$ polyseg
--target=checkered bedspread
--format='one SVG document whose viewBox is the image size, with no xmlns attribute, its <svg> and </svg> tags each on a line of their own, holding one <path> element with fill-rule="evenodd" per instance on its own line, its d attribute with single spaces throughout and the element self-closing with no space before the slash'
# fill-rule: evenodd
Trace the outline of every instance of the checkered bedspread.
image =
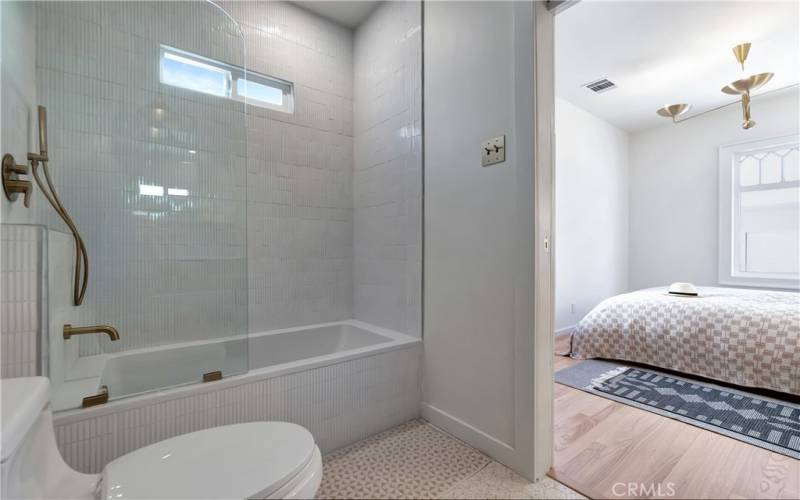
<svg viewBox="0 0 800 500">
<path fill-rule="evenodd" d="M 800 293 L 705 287 L 698 287 L 699 297 L 668 296 L 666 287 L 642 290 L 609 298 L 599 304 L 578 324 L 572 334 L 570 356 L 577 359 L 600 358 L 631 361 L 745 386 L 769 389 L 800 395 Z"/>
</svg>

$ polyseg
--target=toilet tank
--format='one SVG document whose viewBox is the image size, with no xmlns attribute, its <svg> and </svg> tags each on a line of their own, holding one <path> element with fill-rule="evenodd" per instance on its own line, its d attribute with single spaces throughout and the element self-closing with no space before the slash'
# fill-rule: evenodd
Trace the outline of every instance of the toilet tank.
<svg viewBox="0 0 800 500">
<path fill-rule="evenodd" d="M 50 381 L 44 377 L 24 377 L 0 380 L 0 393 L 2 397 L 2 450 L 1 454 L 2 498 L 26 499 L 31 498 L 92 498 L 99 477 L 74 471 L 63 460 L 56 445 L 50 404 Z"/>
</svg>

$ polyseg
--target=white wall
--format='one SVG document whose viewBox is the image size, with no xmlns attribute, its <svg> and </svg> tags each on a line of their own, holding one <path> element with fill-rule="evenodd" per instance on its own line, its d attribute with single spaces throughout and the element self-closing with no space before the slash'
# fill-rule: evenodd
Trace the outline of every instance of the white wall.
<svg viewBox="0 0 800 500">
<path fill-rule="evenodd" d="M 635 289 L 684 281 L 702 285 L 717 284 L 718 231 L 718 148 L 723 145 L 798 133 L 799 99 L 796 89 L 779 95 L 752 99 L 752 115 L 758 126 L 747 131 L 741 128 L 741 107 L 733 106 L 698 117 L 676 125 L 666 122 L 663 126 L 633 134 L 630 139 L 630 288 Z"/>
<path fill-rule="evenodd" d="M 354 311 L 356 319 L 417 336 L 421 335 L 422 207 L 421 44 L 421 6 L 419 2 L 384 2 L 357 28 L 354 39 L 355 100 L 354 107 Z"/>
<path fill-rule="evenodd" d="M 555 221 L 556 302 L 555 315 L 555 330 L 573 326 L 601 300 L 628 290 L 628 155 L 629 139 L 627 133 L 567 101 L 559 98 L 556 102 Z"/>
<path fill-rule="evenodd" d="M 533 417 L 533 349 L 528 343 L 533 338 L 532 261 L 532 197 L 533 77 L 531 68 L 533 15 L 531 2 L 426 2 L 424 19 L 425 87 L 425 216 L 424 371 L 422 416 L 525 474 L 532 475 Z M 506 162 L 488 167 L 481 167 L 481 142 L 504 133 L 506 137 Z"/>
</svg>

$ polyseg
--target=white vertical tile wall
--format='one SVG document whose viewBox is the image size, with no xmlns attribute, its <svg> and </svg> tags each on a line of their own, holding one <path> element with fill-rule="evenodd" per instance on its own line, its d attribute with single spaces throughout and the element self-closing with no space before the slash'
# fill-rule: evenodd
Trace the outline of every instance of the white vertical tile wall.
<svg viewBox="0 0 800 500">
<path fill-rule="evenodd" d="M 38 101 L 48 108 L 50 165 L 56 187 L 86 240 L 91 267 L 85 304 L 73 311 L 72 324 L 110 323 L 121 331 L 121 339 L 113 343 L 99 335 L 77 338 L 81 355 L 247 333 L 247 309 L 245 115 L 244 104 L 159 83 L 160 46 L 164 44 L 240 65 L 244 62 L 244 43 L 237 25 L 214 5 L 203 2 L 36 2 L 36 80 Z M 36 192 L 37 220 L 54 229 L 66 229 L 54 211 Z M 142 184 L 189 190 L 187 196 L 146 196 L 139 191 Z"/>
<path fill-rule="evenodd" d="M 44 279 L 44 242 L 46 235 L 43 227 L 30 225 L 2 224 L 0 228 L 0 281 L 2 288 L 0 319 L 0 346 L 2 357 L 0 375 L 4 378 L 8 377 L 31 376 L 39 374 L 42 358 L 47 355 L 46 349 L 47 345 L 42 336 L 42 329 L 46 322 L 46 311 L 47 297 Z"/>
<path fill-rule="evenodd" d="M 419 334 L 421 273 L 420 48 L 419 3 L 387 2 L 358 30 L 360 69 L 354 69 L 354 32 L 285 2 L 236 2 L 223 4 L 240 24 L 246 40 L 248 68 L 295 82 L 296 111 L 293 115 L 250 106 L 246 123 L 247 165 L 238 169 L 237 142 L 244 144 L 236 112 L 225 107 L 223 100 L 161 85 L 157 77 L 157 45 L 164 43 L 241 64 L 232 28 L 218 12 L 192 13 L 175 5 L 43 2 L 36 5 L 37 37 L 37 81 L 41 102 L 49 107 L 51 153 L 55 182 L 86 238 L 94 265 L 86 305 L 76 312 L 75 323 L 108 321 L 127 333 L 114 345 L 99 336 L 79 339 L 82 355 L 241 332 L 248 315 L 250 332 L 356 317 L 408 333 Z M 192 197 L 160 200 L 138 195 L 139 183 L 187 187 Z M 39 195 L 32 219 L 63 231 L 63 225 Z M 354 71 L 359 77 L 359 146 L 354 148 Z M 201 34 L 217 24 L 225 37 L 206 41 Z M 159 29 L 172 24 L 200 26 L 204 28 Z M 111 70 L 120 59 L 130 62 L 118 71 Z M 354 202 L 357 206 L 358 231 L 354 227 Z"/>
<path fill-rule="evenodd" d="M 74 239 L 72 235 L 51 229 L 47 231 L 46 254 L 47 270 L 46 283 L 48 307 L 47 311 L 48 327 L 43 333 L 43 342 L 48 348 L 49 355 L 43 361 L 50 379 L 54 399 L 58 399 L 61 387 L 67 378 L 68 368 L 74 365 L 78 358 L 79 345 L 75 342 L 76 338 L 65 340 L 63 336 L 63 326 L 67 324 L 84 325 L 75 321 L 80 309 L 75 307 L 73 302 L 74 252 Z"/>
<path fill-rule="evenodd" d="M 56 437 L 60 451 L 69 465 L 82 472 L 97 473 L 111 460 L 138 448 L 178 435 L 215 426 L 252 421 L 277 420 L 297 423 L 309 429 L 323 452 L 328 452 L 419 416 L 420 382 L 419 378 L 420 342 L 404 348 L 295 373 L 269 378 L 254 372 L 242 377 L 242 381 L 232 385 L 230 380 L 175 390 L 165 397 L 153 395 L 125 400 L 118 406 L 97 407 L 87 410 L 57 414 L 55 420 Z"/>
<path fill-rule="evenodd" d="M 289 114 L 252 106 L 248 108 L 248 169 L 247 176 L 249 312 L 250 332 L 353 318 L 353 212 L 352 189 L 353 155 L 353 32 L 286 2 L 223 2 L 222 6 L 240 23 L 246 40 L 248 70 L 294 82 L 295 112 Z"/>
<path fill-rule="evenodd" d="M 383 2 L 355 32 L 354 193 L 355 220 L 354 225 L 354 303 L 356 319 L 413 335 L 421 336 L 422 174 L 421 4 L 417 2 Z"/>
<path fill-rule="evenodd" d="M 2 148 L 0 155 L 12 154 L 19 163 L 23 163 L 30 149 L 35 113 L 36 96 L 35 91 L 35 57 L 36 51 L 35 6 L 32 2 L 4 1 L 0 3 L 0 92 L 0 144 Z M 0 196 L 0 209 L 3 223 L 35 223 L 32 211 L 24 206 L 20 197 L 17 202 L 10 202 L 4 196 Z"/>
</svg>

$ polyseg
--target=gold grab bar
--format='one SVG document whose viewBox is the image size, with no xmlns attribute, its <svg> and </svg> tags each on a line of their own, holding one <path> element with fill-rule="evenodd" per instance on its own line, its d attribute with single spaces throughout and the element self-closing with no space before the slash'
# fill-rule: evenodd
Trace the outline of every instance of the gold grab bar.
<svg viewBox="0 0 800 500">
<path fill-rule="evenodd" d="M 85 244 L 74 222 L 61 202 L 50 176 L 48 165 L 47 126 L 45 106 L 38 106 L 39 153 L 28 153 L 27 157 L 31 164 L 33 177 L 46 198 L 70 230 L 74 238 L 76 251 L 73 297 L 74 306 L 82 305 L 88 284 L 89 260 Z M 38 173 L 38 167 L 42 165 L 46 182 L 49 189 L 46 189 Z"/>
<path fill-rule="evenodd" d="M 119 340 L 120 337 L 118 331 L 113 327 L 109 325 L 98 325 L 83 327 L 73 327 L 69 324 L 65 324 L 63 328 L 63 338 L 66 340 L 70 339 L 72 336 L 77 335 L 95 333 L 103 333 L 109 336 L 110 340 L 113 341 Z"/>
</svg>

